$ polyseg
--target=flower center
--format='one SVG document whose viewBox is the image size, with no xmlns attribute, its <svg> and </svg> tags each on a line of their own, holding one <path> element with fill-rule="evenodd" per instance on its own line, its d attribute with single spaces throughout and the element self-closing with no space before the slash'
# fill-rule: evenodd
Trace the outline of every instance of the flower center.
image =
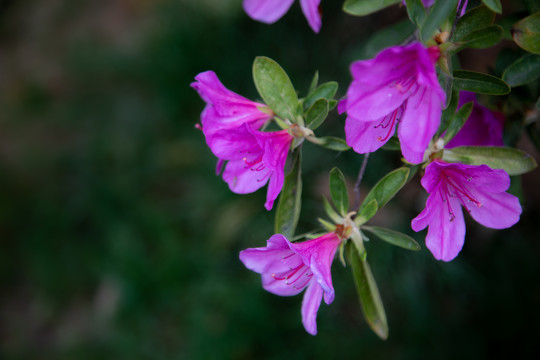
<svg viewBox="0 0 540 360">
<path fill-rule="evenodd" d="M 470 214 L 471 209 L 467 205 L 473 203 L 478 208 L 484 205 L 477 199 L 475 197 L 467 186 L 457 181 L 452 177 L 442 170 L 441 176 L 445 185 L 444 192 L 444 197 L 443 201 L 447 203 L 448 211 L 450 215 L 450 221 L 454 221 L 455 215 L 450 204 L 450 198 L 457 197 L 461 203 Z M 466 181 L 469 182 L 473 179 L 470 177 L 466 177 Z"/>
</svg>

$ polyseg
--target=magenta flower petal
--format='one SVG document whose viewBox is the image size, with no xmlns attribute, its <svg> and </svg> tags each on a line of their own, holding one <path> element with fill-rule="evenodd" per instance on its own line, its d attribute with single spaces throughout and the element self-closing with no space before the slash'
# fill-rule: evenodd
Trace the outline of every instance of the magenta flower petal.
<svg viewBox="0 0 540 360">
<path fill-rule="evenodd" d="M 271 174 L 270 170 L 265 168 L 258 171 L 259 162 L 250 166 L 244 160 L 240 159 L 241 160 L 233 160 L 228 162 L 223 173 L 223 180 L 228 184 L 231 191 L 238 194 L 245 194 L 254 192 L 266 185 Z"/>
<path fill-rule="evenodd" d="M 334 295 L 334 291 L 332 283 L 330 268 L 337 249 L 342 240 L 334 233 L 328 233 L 328 234 L 312 240 L 304 242 L 291 244 L 291 246 L 302 258 L 304 263 L 308 265 L 316 276 L 317 281 L 324 291 L 325 293 L 325 301 L 328 305 L 333 301 Z"/>
<path fill-rule="evenodd" d="M 393 125 L 389 120 L 388 125 L 385 126 L 382 121 L 377 120 L 372 122 L 357 121 L 349 117 L 345 121 L 345 131 L 347 144 L 352 147 L 355 152 L 362 154 L 376 151 L 378 149 L 384 145 L 392 136 L 394 134 L 397 122 Z M 381 139 L 386 139 L 385 141 L 381 141 Z"/>
<path fill-rule="evenodd" d="M 303 298 L 301 311 L 302 317 L 302 322 L 306 331 L 312 335 L 317 335 L 317 326 L 316 321 L 317 313 L 321 303 L 323 295 L 323 290 L 317 283 L 313 282 L 308 286 Z"/>
<path fill-rule="evenodd" d="M 428 146 L 433 136 L 439 127 L 442 110 L 442 106 L 440 94 L 431 90 L 431 88 L 424 87 L 408 99 L 407 104 L 398 129 L 398 135 L 401 141 L 412 153 L 403 152 L 405 159 L 412 163 L 417 163 L 422 162 L 424 153 Z"/>
<path fill-rule="evenodd" d="M 347 112 L 346 131 L 347 142 L 354 150 L 361 153 L 375 150 L 384 144 L 393 133 L 393 128 L 399 123 L 398 132 L 403 154 L 410 163 L 422 162 L 424 153 L 439 125 L 443 105 L 445 101 L 445 94 L 438 82 L 434 64 L 439 56 L 438 48 L 425 49 L 419 42 L 404 46 L 398 46 L 385 49 L 373 59 L 355 62 L 351 67 L 353 80 L 347 92 L 346 101 L 341 102 L 338 109 L 340 113 Z M 392 129 L 382 137 L 382 129 L 358 125 L 353 123 L 373 123 L 379 121 L 375 126 Z M 378 147 L 374 141 L 382 142 Z M 371 135 L 374 139 L 368 140 Z"/>
<path fill-rule="evenodd" d="M 267 242 L 267 246 L 263 248 L 253 248 L 240 251 L 240 259 L 247 268 L 261 274 L 263 288 L 272 293 L 283 296 L 289 296 L 297 294 L 307 287 L 302 304 L 302 321 L 307 332 L 313 335 L 317 333 L 316 320 L 316 315 L 324 294 L 325 301 L 328 305 L 334 300 L 334 292 L 330 270 L 332 262 L 338 247 L 341 243 L 340 237 L 333 233 L 329 233 L 318 238 L 299 243 L 291 243 L 281 234 L 273 235 Z"/>
<path fill-rule="evenodd" d="M 461 106 L 466 103 L 472 101 L 475 103 L 471 114 L 460 131 L 456 135 L 449 143 L 445 145 L 445 148 L 451 148 L 459 146 L 503 146 L 503 132 L 504 118 L 502 113 L 494 112 L 476 102 L 476 94 L 469 92 L 462 91 L 460 94 L 459 105 Z"/>
<path fill-rule="evenodd" d="M 320 0 L 300 0 L 300 4 L 303 12 L 310 26 L 316 34 L 319 32 L 321 27 L 321 15 L 319 11 Z"/>
<path fill-rule="evenodd" d="M 244 0 L 243 5 L 245 12 L 253 19 L 265 23 L 270 24 L 275 22 L 281 18 L 289 9 L 294 1 L 295 0 Z"/>
<path fill-rule="evenodd" d="M 521 213 L 521 207 L 517 198 L 505 192 L 509 184 L 509 176 L 502 170 L 494 170 L 484 165 L 477 166 L 460 164 L 450 164 L 439 161 L 429 163 L 422 181 L 422 185 L 429 193 L 425 209 L 412 221 L 411 225 L 414 231 L 419 231 L 429 226 L 428 233 L 426 239 L 426 245 L 437 259 L 449 261 L 456 257 L 464 244 L 465 228 L 461 206 L 465 208 L 477 222 L 485 226 L 498 229 L 510 227 L 518 221 Z"/>
</svg>

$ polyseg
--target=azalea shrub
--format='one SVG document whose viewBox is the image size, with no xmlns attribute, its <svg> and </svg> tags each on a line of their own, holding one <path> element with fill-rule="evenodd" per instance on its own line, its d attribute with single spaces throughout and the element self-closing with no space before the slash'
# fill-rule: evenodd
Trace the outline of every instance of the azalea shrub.
<svg viewBox="0 0 540 360">
<path fill-rule="evenodd" d="M 417 0 L 346 0 L 343 5 L 344 12 L 360 17 L 367 16 L 388 6 L 404 6 L 408 14 L 407 33 L 403 37 L 403 23 L 394 24 L 373 35 L 373 46 L 379 50 L 374 57 L 353 62 L 350 66 L 351 83 L 339 85 L 332 81 L 320 84 L 317 72 L 306 95 L 298 92 L 284 69 L 269 57 L 257 56 L 253 63 L 253 79 L 261 100 L 247 98 L 227 88 L 211 70 L 198 74 L 191 85 L 206 104 L 198 125 L 210 150 L 217 158 L 216 172 L 235 194 L 248 194 L 264 187 L 268 189 L 264 209 L 275 212 L 275 234 L 268 239 L 254 239 L 253 247 L 240 252 L 239 259 L 247 268 L 261 275 L 263 289 L 280 296 L 294 296 L 304 291 L 300 314 L 305 330 L 312 335 L 317 334 L 316 316 L 322 300 L 329 306 L 337 295 L 332 282 L 331 267 L 335 257 L 351 268 L 366 322 L 380 338 L 387 339 L 388 333 L 386 315 L 364 243 L 370 238 L 377 238 L 407 250 L 418 250 L 422 247 L 409 235 L 390 228 L 370 225 L 370 219 L 410 181 L 419 181 L 425 190 L 425 207 L 410 223 L 412 232 L 427 230 L 425 244 L 435 259 L 447 262 L 458 257 L 467 237 L 464 210 L 477 222 L 486 227 L 496 229 L 509 228 L 519 221 L 522 210 L 518 197 L 508 192 L 512 176 L 519 176 L 537 167 L 534 159 L 504 139 L 505 119 L 521 119 L 519 131 L 526 131 L 538 148 L 540 143 L 532 125 L 540 110 L 538 79 L 540 75 L 540 14 L 533 3 L 525 1 L 528 13 L 506 14 L 499 1 Z M 329 199 L 323 196 L 320 205 L 327 214 L 327 219 L 318 219 L 321 227 L 300 235 L 295 231 L 301 214 L 302 184 L 302 159 L 311 155 L 303 148 L 306 141 L 327 149 L 329 158 L 337 152 L 355 151 L 362 162 L 351 194 L 344 174 L 337 167 L 319 170 L 329 173 Z M 461 69 L 457 54 L 466 48 L 483 49 L 498 45 L 520 47 L 521 57 L 497 59 L 502 75 L 473 72 Z M 393 151 L 403 165 L 384 176 L 361 198 L 359 189 L 365 172 L 370 166 L 369 154 L 382 149 Z M 295 0 L 243 0 L 245 14 L 258 21 L 272 25 L 286 14 Z M 313 32 L 324 31 L 324 0 L 300 0 L 301 8 Z M 340 137 L 329 136 L 318 130 L 332 111 L 341 115 Z"/>
</svg>

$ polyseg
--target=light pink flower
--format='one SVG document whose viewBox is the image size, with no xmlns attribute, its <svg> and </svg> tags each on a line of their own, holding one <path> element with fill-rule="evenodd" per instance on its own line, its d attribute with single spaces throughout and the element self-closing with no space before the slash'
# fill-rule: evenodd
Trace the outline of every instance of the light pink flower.
<svg viewBox="0 0 540 360">
<path fill-rule="evenodd" d="M 353 80 L 348 89 L 346 99 L 341 101 L 338 109 L 340 113 L 347 112 L 345 128 L 347 144 L 359 153 L 373 152 L 385 144 L 393 134 L 397 126 L 402 152 L 406 160 L 412 163 L 419 163 L 423 161 L 424 153 L 439 126 L 443 106 L 446 96 L 438 81 L 435 69 L 435 63 L 440 55 L 438 47 L 426 49 L 421 43 L 413 43 L 406 46 L 391 47 L 380 52 L 374 59 L 358 61 L 351 65 Z"/>
<path fill-rule="evenodd" d="M 429 226 L 426 238 L 426 245 L 437 260 L 450 261 L 456 257 L 463 247 L 465 235 L 465 224 L 461 207 L 462 205 L 476 221 L 485 226 L 496 229 L 508 228 L 518 222 L 521 212 L 521 208 L 518 198 L 505 192 L 510 184 L 510 178 L 504 170 L 494 170 L 485 165 L 475 166 L 456 163 L 451 164 L 440 161 L 436 161 L 429 164 L 421 181 L 422 185 L 429 194 L 425 208 L 412 222 L 412 229 L 417 232 Z"/>
<path fill-rule="evenodd" d="M 331 275 L 331 265 L 337 249 L 341 242 L 340 238 L 334 233 L 328 233 L 318 238 L 298 243 L 292 243 L 281 234 L 277 234 L 268 239 L 266 247 L 246 249 L 240 252 L 240 259 L 247 268 L 261 274 L 263 288 L 271 293 L 282 296 L 291 296 L 296 295 L 306 288 L 302 304 L 302 320 L 304 327 L 309 334 L 316 335 L 317 331 L 316 315 L 324 294 L 325 304 L 332 304 L 335 295 Z"/>
<path fill-rule="evenodd" d="M 255 20 L 270 24 L 275 22 L 281 18 L 289 9 L 294 1 L 295 0 L 244 0 L 243 5 L 244 9 L 249 16 Z M 319 10 L 320 0 L 300 0 L 300 4 L 303 12 L 310 26 L 314 32 L 319 33 L 321 26 L 321 15 Z"/>
<path fill-rule="evenodd" d="M 445 145 L 445 148 L 451 148 L 459 146 L 503 146 L 503 130 L 504 118 L 502 113 L 494 112 L 476 102 L 476 94 L 471 92 L 460 91 L 459 106 L 472 101 L 474 102 L 472 113 L 466 121 L 463 127 L 449 143 Z"/>
</svg>

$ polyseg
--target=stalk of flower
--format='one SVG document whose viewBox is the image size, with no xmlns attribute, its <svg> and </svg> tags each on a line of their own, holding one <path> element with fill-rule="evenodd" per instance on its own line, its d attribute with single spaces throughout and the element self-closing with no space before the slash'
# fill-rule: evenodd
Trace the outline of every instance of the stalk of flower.
<svg viewBox="0 0 540 360">
<path fill-rule="evenodd" d="M 244 9 L 249 16 L 255 20 L 265 23 L 270 24 L 275 22 L 281 18 L 287 12 L 294 2 L 294 0 L 244 0 L 243 5 Z M 314 32 L 319 33 L 321 26 L 321 14 L 319 8 L 320 4 L 320 0 L 300 0 L 300 4 L 303 12 L 310 26 Z"/>
<path fill-rule="evenodd" d="M 358 61 L 351 65 L 353 80 L 348 89 L 346 98 L 340 102 L 338 109 L 339 113 L 347 113 L 345 126 L 346 142 L 358 153 L 370 153 L 382 147 L 392 136 L 397 128 L 403 156 L 409 163 L 419 163 L 423 161 L 423 155 L 440 124 L 442 108 L 446 97 L 438 81 L 435 69 L 435 64 L 440 55 L 439 49 L 435 47 L 426 48 L 421 44 L 416 42 L 409 45 L 392 47 L 382 51 L 374 59 Z"/>
</svg>

